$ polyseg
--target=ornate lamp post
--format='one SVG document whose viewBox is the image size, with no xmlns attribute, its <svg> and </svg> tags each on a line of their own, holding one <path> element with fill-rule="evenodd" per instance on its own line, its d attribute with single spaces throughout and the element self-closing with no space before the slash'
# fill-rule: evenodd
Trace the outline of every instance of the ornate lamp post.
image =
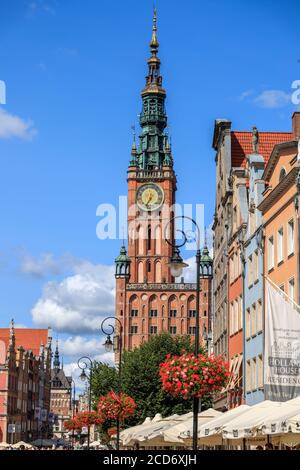
<svg viewBox="0 0 300 470">
<path fill-rule="evenodd" d="M 165 238 L 168 244 L 173 247 L 173 255 L 168 265 L 170 267 L 171 273 L 174 277 L 179 277 L 182 273 L 183 268 L 188 266 L 181 258 L 179 249 L 187 243 L 188 239 L 186 233 L 182 230 L 176 230 L 182 233 L 183 237 L 183 242 L 179 244 L 169 240 L 166 234 L 168 225 L 172 223 L 177 219 L 188 220 L 192 223 L 195 229 L 195 238 L 197 246 L 196 249 L 196 327 L 194 353 L 196 357 L 199 353 L 200 339 L 200 277 L 212 278 L 212 261 L 209 255 L 206 245 L 203 250 L 203 256 L 201 256 L 200 243 L 200 229 L 195 220 L 187 216 L 174 216 L 168 223 L 165 228 Z M 197 451 L 198 427 L 198 413 L 201 408 L 201 400 L 195 396 L 193 398 L 193 450 Z"/>
<path fill-rule="evenodd" d="M 88 411 L 91 412 L 92 393 L 91 390 L 93 362 L 92 361 L 88 356 L 82 356 L 78 361 L 78 366 L 82 371 L 80 375 L 80 380 L 84 381 L 88 380 L 89 385 L 88 398 Z M 88 426 L 88 437 L 87 448 L 89 451 L 90 445 L 90 426 Z M 89 369 L 89 374 L 88 376 L 84 370 Z"/>
<path fill-rule="evenodd" d="M 107 335 L 104 345 L 107 352 L 111 352 L 112 350 L 119 353 L 118 376 L 118 391 L 120 394 L 122 389 L 121 378 L 122 356 L 122 346 L 123 328 L 122 323 L 119 318 L 114 317 L 110 316 L 104 319 L 101 324 L 101 329 L 104 334 Z M 117 434 L 116 449 L 119 450 L 120 446 L 120 420 L 118 416 L 117 421 Z M 117 321 L 119 328 L 119 334 L 115 335 L 116 330 L 115 325 L 110 323 L 106 323 L 111 320 Z M 110 335 L 114 335 L 112 340 Z"/>
</svg>

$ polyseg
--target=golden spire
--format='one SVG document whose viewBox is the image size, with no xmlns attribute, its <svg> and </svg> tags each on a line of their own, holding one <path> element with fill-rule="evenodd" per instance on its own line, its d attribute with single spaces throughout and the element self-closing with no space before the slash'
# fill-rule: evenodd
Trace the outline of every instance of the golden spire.
<svg viewBox="0 0 300 470">
<path fill-rule="evenodd" d="M 159 45 L 156 34 L 157 30 L 156 21 L 156 9 L 154 6 L 153 23 L 152 32 L 152 36 L 150 45 L 152 54 L 155 55 L 157 54 L 157 50 L 159 46 Z"/>
</svg>

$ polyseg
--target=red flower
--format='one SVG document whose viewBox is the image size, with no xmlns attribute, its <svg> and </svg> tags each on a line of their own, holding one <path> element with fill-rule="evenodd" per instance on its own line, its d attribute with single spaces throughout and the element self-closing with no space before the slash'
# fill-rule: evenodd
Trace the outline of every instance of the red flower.
<svg viewBox="0 0 300 470">
<path fill-rule="evenodd" d="M 168 355 L 164 362 L 160 364 L 160 376 L 162 383 L 163 389 L 167 392 L 174 395 L 181 395 L 185 399 L 195 396 L 200 397 L 208 393 L 220 391 L 226 383 L 230 374 L 228 370 L 228 364 L 226 364 L 221 356 L 214 357 L 213 355 L 207 356 L 202 354 L 196 355 L 190 353 L 172 357 Z"/>
<path fill-rule="evenodd" d="M 117 394 L 113 391 L 112 391 L 103 396 L 100 397 L 98 405 L 98 413 L 99 417 L 102 422 L 109 420 L 115 420 L 119 418 L 119 420 L 123 421 L 134 414 L 136 406 L 135 401 L 129 396 L 123 393 Z"/>
</svg>

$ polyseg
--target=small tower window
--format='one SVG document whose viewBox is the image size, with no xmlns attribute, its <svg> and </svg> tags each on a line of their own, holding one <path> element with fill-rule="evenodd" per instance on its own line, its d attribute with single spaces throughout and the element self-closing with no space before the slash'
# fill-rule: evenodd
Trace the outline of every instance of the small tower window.
<svg viewBox="0 0 300 470">
<path fill-rule="evenodd" d="M 147 249 L 150 250 L 151 250 L 151 228 L 149 225 L 148 230 L 148 234 L 147 245 Z"/>
</svg>

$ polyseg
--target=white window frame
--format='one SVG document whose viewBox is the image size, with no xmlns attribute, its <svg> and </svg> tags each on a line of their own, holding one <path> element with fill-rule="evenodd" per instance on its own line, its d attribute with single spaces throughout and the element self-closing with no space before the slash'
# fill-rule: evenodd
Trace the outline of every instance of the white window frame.
<svg viewBox="0 0 300 470">
<path fill-rule="evenodd" d="M 278 230 L 277 233 L 277 264 L 281 264 L 284 260 L 284 229 L 282 225 Z"/>
</svg>

